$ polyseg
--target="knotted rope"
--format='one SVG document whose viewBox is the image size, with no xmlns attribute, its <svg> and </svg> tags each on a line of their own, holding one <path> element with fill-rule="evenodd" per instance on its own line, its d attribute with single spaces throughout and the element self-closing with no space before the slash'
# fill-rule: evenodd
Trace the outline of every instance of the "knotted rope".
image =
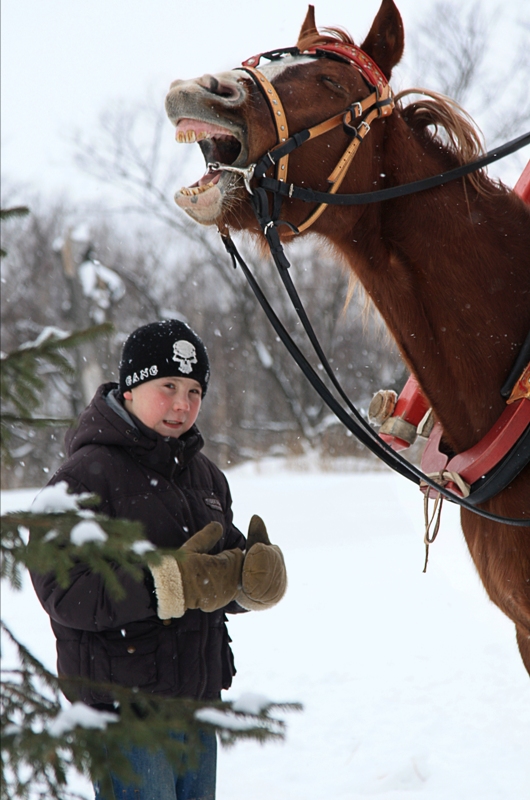
<svg viewBox="0 0 530 800">
<path fill-rule="evenodd" d="M 435 540 L 439 532 L 441 520 L 441 514 L 444 497 L 438 493 L 435 499 L 434 506 L 432 514 L 429 519 L 429 503 L 431 488 L 427 484 L 423 484 L 426 488 L 424 499 L 424 512 L 425 532 L 424 536 L 425 550 L 425 560 L 423 570 L 426 574 L 429 555 L 429 547 Z M 426 474 L 427 476 L 442 486 L 446 486 L 450 481 L 457 485 L 461 492 L 463 497 L 469 496 L 470 492 L 470 487 L 458 473 L 450 471 L 442 471 L 442 472 Z"/>
</svg>

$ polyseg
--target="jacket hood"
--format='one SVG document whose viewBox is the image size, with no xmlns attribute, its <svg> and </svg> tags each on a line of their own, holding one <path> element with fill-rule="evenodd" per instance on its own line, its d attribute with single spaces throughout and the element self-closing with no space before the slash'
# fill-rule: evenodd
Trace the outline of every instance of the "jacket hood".
<svg viewBox="0 0 530 800">
<path fill-rule="evenodd" d="M 137 418 L 126 411 L 112 393 L 119 388 L 117 383 L 107 383 L 100 386 L 91 402 L 79 417 L 76 427 L 68 431 L 65 438 L 68 457 L 83 447 L 90 445 L 117 446 L 130 451 L 131 455 L 146 465 L 170 477 L 177 469 L 182 470 L 195 454 L 202 449 L 204 442 L 198 428 L 194 426 L 179 438 L 164 437 L 146 426 Z"/>
</svg>

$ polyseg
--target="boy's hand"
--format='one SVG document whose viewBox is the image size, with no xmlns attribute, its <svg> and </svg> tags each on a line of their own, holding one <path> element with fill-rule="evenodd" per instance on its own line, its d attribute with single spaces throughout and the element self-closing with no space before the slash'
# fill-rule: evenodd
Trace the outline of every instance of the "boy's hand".
<svg viewBox="0 0 530 800">
<path fill-rule="evenodd" d="M 191 537 L 178 551 L 182 556 L 177 559 L 166 554 L 159 565 L 150 567 L 154 580 L 158 604 L 158 616 L 162 619 L 182 616 L 187 609 L 199 609 L 206 612 L 212 612 L 225 606 L 236 598 L 241 582 L 242 567 L 244 555 L 240 549 L 227 550 L 215 555 L 207 554 L 221 538 L 223 531 L 222 525 L 213 521 Z"/>
<path fill-rule="evenodd" d="M 287 586 L 287 575 L 283 555 L 279 547 L 271 544 L 263 520 L 255 514 L 250 521 L 247 542 L 247 549 L 242 572 L 242 588 L 235 598 L 239 605 L 249 610 L 262 610 L 272 607 L 281 600 L 285 593 Z"/>
</svg>

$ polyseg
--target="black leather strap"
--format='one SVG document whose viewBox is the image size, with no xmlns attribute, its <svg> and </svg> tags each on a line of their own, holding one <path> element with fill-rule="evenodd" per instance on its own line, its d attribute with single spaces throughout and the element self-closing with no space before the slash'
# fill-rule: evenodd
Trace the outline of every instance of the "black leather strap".
<svg viewBox="0 0 530 800">
<path fill-rule="evenodd" d="M 260 179 L 260 186 L 267 191 L 275 192 L 307 202 L 314 203 L 325 203 L 329 205 L 364 205 L 394 199 L 439 186 L 472 173 L 530 144 L 530 132 L 529 132 L 487 153 L 479 159 L 443 173 L 410 183 L 371 192 L 351 194 L 330 194 L 287 184 L 265 176 Z M 276 148 L 270 152 L 276 162 Z M 287 142 L 282 148 L 287 147 Z M 263 159 L 258 163 L 261 165 Z"/>
<path fill-rule="evenodd" d="M 530 527 L 530 519 L 516 519 L 499 516 L 475 507 L 468 499 L 461 498 L 430 479 L 386 444 L 363 418 L 354 406 L 349 403 L 352 411 L 351 415 L 347 412 L 330 391 L 307 360 L 279 319 L 230 237 L 221 233 L 222 240 L 232 260 L 234 267 L 240 266 L 252 290 L 278 336 L 311 384 L 330 409 L 357 439 L 392 469 L 418 485 L 422 482 L 434 489 L 447 499 L 491 521 L 523 527 Z"/>
</svg>

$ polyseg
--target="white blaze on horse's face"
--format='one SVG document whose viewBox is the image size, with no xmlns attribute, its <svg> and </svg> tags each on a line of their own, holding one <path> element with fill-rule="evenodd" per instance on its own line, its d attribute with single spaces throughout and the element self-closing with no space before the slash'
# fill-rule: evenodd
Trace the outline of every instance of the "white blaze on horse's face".
<svg viewBox="0 0 530 800">
<path fill-rule="evenodd" d="M 315 58 L 311 56 L 286 56 L 261 65 L 258 67 L 259 71 L 263 73 L 272 84 L 288 67 L 298 66 L 314 62 Z"/>
<path fill-rule="evenodd" d="M 198 142 L 207 164 L 216 162 L 239 168 L 245 168 L 249 162 L 249 146 L 247 126 L 243 107 L 254 89 L 250 76 L 243 70 L 235 70 L 186 81 L 177 80 L 172 83 L 166 99 L 166 112 L 175 126 L 177 142 L 186 144 Z M 211 171 L 207 170 L 204 175 L 191 186 L 180 189 L 175 195 L 175 203 L 197 222 L 204 224 L 215 224 L 223 214 L 223 204 L 243 186 L 240 175 L 223 171 Z M 259 68 L 271 83 L 288 68 L 315 60 L 304 56 L 290 56 Z"/>
</svg>

